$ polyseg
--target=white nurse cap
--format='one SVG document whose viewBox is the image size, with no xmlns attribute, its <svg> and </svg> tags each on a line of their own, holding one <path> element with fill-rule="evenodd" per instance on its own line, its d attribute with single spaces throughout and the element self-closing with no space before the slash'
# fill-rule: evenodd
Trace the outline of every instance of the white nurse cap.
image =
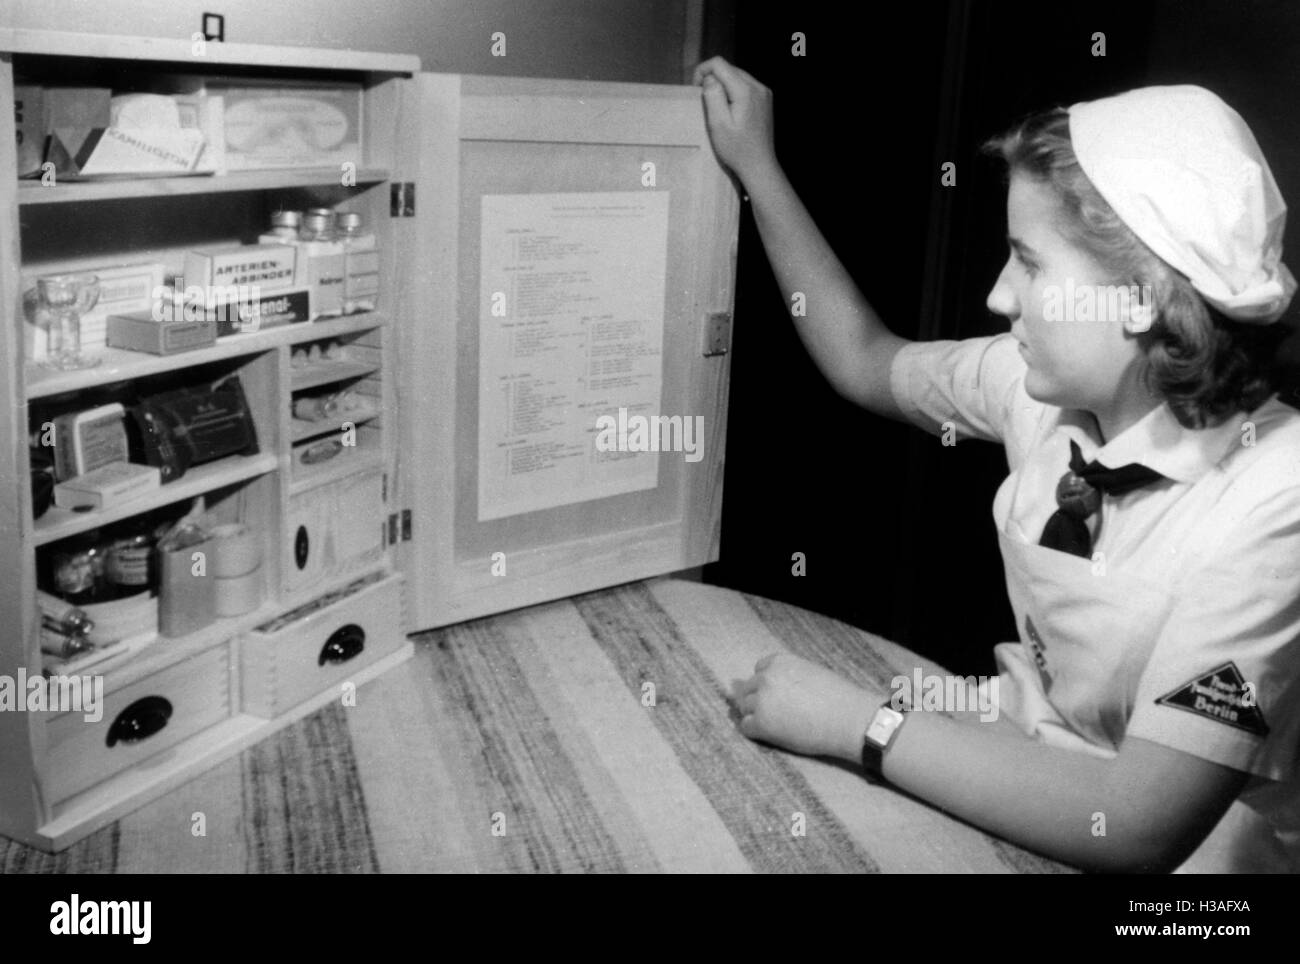
<svg viewBox="0 0 1300 964">
<path fill-rule="evenodd" d="M 1286 206 L 1256 141 L 1242 117 L 1212 92 L 1194 85 L 1139 88 L 1116 96 L 1073 105 L 1068 110 L 1071 141 L 1082 170 L 1126 225 L 1162 259 L 1185 276 L 1205 300 L 1232 319 L 1259 324 L 1273 323 L 1287 310 L 1297 282 L 1281 260 Z"/>
</svg>

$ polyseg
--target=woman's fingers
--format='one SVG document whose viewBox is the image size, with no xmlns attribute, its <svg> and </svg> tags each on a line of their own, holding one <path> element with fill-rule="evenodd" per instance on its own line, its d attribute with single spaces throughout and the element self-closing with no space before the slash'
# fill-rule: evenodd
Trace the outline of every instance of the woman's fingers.
<svg viewBox="0 0 1300 964">
<path fill-rule="evenodd" d="M 743 69 L 734 65 L 729 64 L 727 65 L 738 77 L 738 78 L 756 89 L 766 89 L 764 85 L 753 76 Z"/>
<path fill-rule="evenodd" d="M 732 67 L 726 59 L 720 56 L 714 56 L 698 64 L 694 71 L 693 83 L 699 85 L 705 76 L 713 73 L 719 69 L 726 69 Z"/>
<path fill-rule="evenodd" d="M 744 103 L 748 100 L 753 89 L 763 87 L 752 76 L 720 57 L 715 57 L 704 62 L 695 69 L 700 83 L 711 76 L 720 83 L 729 103 Z"/>
<path fill-rule="evenodd" d="M 711 127 L 730 117 L 730 110 L 727 95 L 722 85 L 710 75 L 705 78 L 703 85 L 703 96 L 707 119 Z"/>
</svg>

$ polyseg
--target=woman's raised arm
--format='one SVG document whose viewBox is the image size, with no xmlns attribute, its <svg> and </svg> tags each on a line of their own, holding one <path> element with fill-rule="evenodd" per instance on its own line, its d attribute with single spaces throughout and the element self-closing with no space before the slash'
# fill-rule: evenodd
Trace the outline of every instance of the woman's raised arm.
<svg viewBox="0 0 1300 964">
<path fill-rule="evenodd" d="M 889 331 L 872 309 L 822 235 L 786 177 L 775 156 L 771 91 L 745 72 L 721 58 L 712 58 L 696 67 L 695 82 L 702 84 L 706 117 L 711 139 L 719 158 L 739 178 L 748 193 L 765 250 L 790 312 L 802 294 L 803 311 L 792 313 L 797 332 L 823 375 L 841 395 L 878 414 L 902 419 L 890 389 L 889 370 L 895 354 L 907 341 Z"/>
</svg>

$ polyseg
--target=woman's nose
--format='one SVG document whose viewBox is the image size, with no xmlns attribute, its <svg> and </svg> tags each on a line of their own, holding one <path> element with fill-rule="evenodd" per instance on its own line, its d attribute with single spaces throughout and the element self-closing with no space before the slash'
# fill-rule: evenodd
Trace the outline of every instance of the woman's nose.
<svg viewBox="0 0 1300 964">
<path fill-rule="evenodd" d="M 1009 263 L 1001 272 L 988 296 L 986 303 L 989 310 L 996 314 L 1006 317 L 1014 321 L 1019 315 L 1019 306 L 1015 291 L 1007 279 Z"/>
</svg>

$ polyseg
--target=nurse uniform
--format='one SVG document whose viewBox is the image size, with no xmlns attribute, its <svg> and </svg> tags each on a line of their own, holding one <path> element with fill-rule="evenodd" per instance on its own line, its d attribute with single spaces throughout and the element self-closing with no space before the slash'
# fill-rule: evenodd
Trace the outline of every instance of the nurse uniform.
<svg viewBox="0 0 1300 964">
<path fill-rule="evenodd" d="M 1115 756 L 1126 735 L 1140 737 L 1251 774 L 1251 781 L 1207 840 L 1180 869 L 1201 872 L 1300 872 L 1300 413 L 1274 398 L 1211 429 L 1185 430 L 1165 404 L 1102 446 L 1092 416 L 1034 401 L 1023 390 L 1025 363 L 1011 334 L 957 341 L 912 343 L 897 353 L 890 373 L 893 396 L 912 424 L 938 435 L 949 421 L 960 437 L 1003 442 L 1011 472 L 995 495 L 993 514 L 1020 641 L 996 646 L 999 712 L 1048 744 L 1105 757 Z M 1138 461 L 1168 478 L 1118 497 L 1106 495 L 1092 520 L 1094 555 L 1087 559 L 1036 544 L 1056 506 L 1055 487 L 1070 458 L 1070 440 L 1077 442 L 1086 460 L 1116 466 Z M 1245 422 L 1254 423 L 1254 445 L 1243 444 Z"/>
<path fill-rule="evenodd" d="M 1164 403 L 1104 445 L 1092 415 L 1037 402 L 1023 389 L 1026 364 L 1011 335 L 910 344 L 899 351 L 891 367 L 891 390 L 899 408 L 913 424 L 938 435 L 950 421 L 960 437 L 1002 442 L 1011 472 L 994 497 L 993 514 L 1020 641 L 997 645 L 999 711 L 1048 745 L 1113 758 L 1126 737 L 1139 737 L 1247 773 L 1250 781 L 1208 837 L 1179 870 L 1199 872 L 1300 872 L 1300 413 L 1273 397 L 1252 412 L 1240 412 L 1213 428 L 1185 429 Z M 1150 87 L 1070 107 L 1070 135 L 1081 168 L 1124 222 L 1216 308 L 1239 322 L 1273 324 L 1286 310 L 1297 284 L 1280 260 L 1286 207 L 1252 133 L 1238 114 L 1202 87 Z M 1094 555 L 1089 559 L 1037 544 L 1056 506 L 1056 484 L 1070 463 L 1072 440 L 1089 463 L 1146 465 L 1166 478 L 1121 495 L 1103 493 L 1100 511 L 1089 519 Z"/>
</svg>

